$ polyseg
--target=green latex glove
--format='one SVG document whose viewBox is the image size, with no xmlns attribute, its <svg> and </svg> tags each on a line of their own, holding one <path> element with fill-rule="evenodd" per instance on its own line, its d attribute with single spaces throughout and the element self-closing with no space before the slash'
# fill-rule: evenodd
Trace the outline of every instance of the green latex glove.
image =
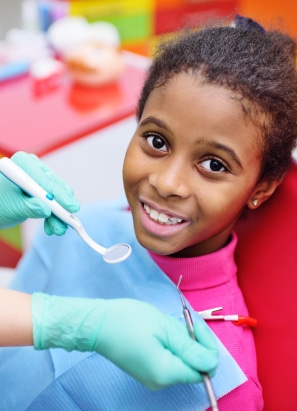
<svg viewBox="0 0 297 411">
<path fill-rule="evenodd" d="M 45 232 L 49 235 L 55 234 L 58 235 L 63 235 L 67 229 L 67 225 L 52 214 L 50 208 L 41 200 L 27 195 L 19 188 L 4 176 L 0 172 L 0 228 L 7 228 L 21 223 L 28 218 L 45 218 L 44 226 Z M 70 212 L 77 212 L 80 207 L 78 202 L 74 197 L 72 189 L 60 178 L 51 171 L 37 156 L 23 152 L 17 152 L 10 159 L 23 169 L 34 179 L 48 192 L 54 195 L 55 199 L 65 208 Z"/>
<path fill-rule="evenodd" d="M 137 300 L 125 299 L 106 300 L 51 296 L 41 293 L 34 293 L 32 297 L 32 312 L 34 348 L 43 349 L 60 347 L 69 351 L 74 350 L 96 352 L 104 356 L 147 387 L 154 390 L 178 383 L 195 383 L 203 381 L 200 372 L 208 372 L 212 376 L 218 364 L 218 351 L 216 342 L 207 325 L 200 322 L 195 324 L 194 330 L 199 343 L 192 340 L 189 336 L 185 325 L 176 319 L 164 314 L 153 306 Z"/>
</svg>

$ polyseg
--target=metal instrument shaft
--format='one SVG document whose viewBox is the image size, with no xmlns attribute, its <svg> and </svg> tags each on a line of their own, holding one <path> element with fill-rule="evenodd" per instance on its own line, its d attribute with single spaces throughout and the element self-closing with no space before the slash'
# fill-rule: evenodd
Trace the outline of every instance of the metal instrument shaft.
<svg viewBox="0 0 297 411">
<path fill-rule="evenodd" d="M 183 310 L 183 314 L 186 324 L 188 332 L 190 336 L 193 340 L 197 341 L 196 337 L 195 337 L 192 317 L 190 312 L 186 305 L 184 297 L 182 293 L 179 288 L 182 277 L 181 275 L 180 277 L 177 285 L 177 289 L 179 293 L 181 299 Z M 208 396 L 210 402 L 211 408 L 214 411 L 219 411 L 218 407 L 217 402 L 209 375 L 206 373 L 201 373 L 202 375 L 203 380 Z"/>
</svg>

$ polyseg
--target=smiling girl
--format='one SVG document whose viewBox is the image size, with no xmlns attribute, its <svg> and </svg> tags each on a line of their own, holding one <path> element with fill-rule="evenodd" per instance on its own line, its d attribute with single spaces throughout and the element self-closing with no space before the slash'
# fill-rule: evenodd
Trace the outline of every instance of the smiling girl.
<svg viewBox="0 0 297 411">
<path fill-rule="evenodd" d="M 152 303 L 164 312 L 182 320 L 182 309 L 176 287 L 182 275 L 180 288 L 186 298 L 195 321 L 201 321 L 198 312 L 223 306 L 221 313 L 248 316 L 248 310 L 237 281 L 234 253 L 237 240 L 234 226 L 245 210 L 259 207 L 272 196 L 290 166 L 297 135 L 297 81 L 295 65 L 296 49 L 294 41 L 283 33 L 265 30 L 253 20 L 237 16 L 232 24 L 213 24 L 199 30 L 187 31 L 161 45 L 150 68 L 138 104 L 138 124 L 127 151 L 123 168 L 123 176 L 126 198 L 86 207 L 80 217 L 91 236 L 99 243 L 129 242 L 133 249 L 132 257 L 118 266 L 107 266 L 71 232 L 59 239 L 48 239 L 39 233 L 32 249 L 23 259 L 14 283 L 15 289 L 31 292 L 35 291 L 92 298 L 133 298 Z M 52 350 L 50 358 L 39 357 L 37 352 L 28 354 L 19 349 L 14 358 L 30 358 L 30 373 L 42 365 L 47 382 L 36 382 L 35 394 L 26 399 L 30 410 L 49 410 L 53 409 L 183 411 L 208 409 L 209 403 L 202 384 L 181 384 L 153 392 L 146 389 L 97 354 L 85 356 Z M 230 321 L 213 321 L 208 324 L 218 339 L 220 351 L 220 364 L 212 381 L 220 411 L 263 411 L 262 389 L 257 376 L 257 364 L 252 330 L 247 326 L 239 326 Z M 13 358 L 8 367 L 0 369 L 6 380 L 13 379 Z M 27 394 L 18 388 L 14 395 L 21 404 Z M 0 393 L 3 399 L 12 388 L 3 383 Z M 33 269 L 41 274 L 39 279 L 28 284 Z M 64 407 L 69 398 L 78 408 Z M 51 366 L 57 371 L 51 375 Z M 136 328 L 144 325 L 135 323 Z"/>
<path fill-rule="evenodd" d="M 127 151 L 124 167 L 124 179 L 127 196 L 132 212 L 137 238 L 143 246 L 159 254 L 181 257 L 195 257 L 214 252 L 227 244 L 231 230 L 246 204 L 252 206 L 252 200 L 258 200 L 258 205 L 266 199 L 268 189 L 270 194 L 279 182 L 258 182 L 261 169 L 261 161 L 260 130 L 245 117 L 234 92 L 205 82 L 199 73 L 191 73 L 182 72 L 166 82 L 165 86 L 153 90 L 148 98 L 140 118 L 139 125 Z"/>
</svg>

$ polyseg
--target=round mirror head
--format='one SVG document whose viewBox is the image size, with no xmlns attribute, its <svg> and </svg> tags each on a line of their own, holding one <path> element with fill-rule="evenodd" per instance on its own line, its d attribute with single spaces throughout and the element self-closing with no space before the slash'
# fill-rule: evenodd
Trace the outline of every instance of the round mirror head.
<svg viewBox="0 0 297 411">
<path fill-rule="evenodd" d="M 123 244 L 117 244 L 107 249 L 103 257 L 104 261 L 108 263 L 117 263 L 121 262 L 125 260 L 131 255 L 132 249 L 130 245 L 122 243 Z"/>
</svg>

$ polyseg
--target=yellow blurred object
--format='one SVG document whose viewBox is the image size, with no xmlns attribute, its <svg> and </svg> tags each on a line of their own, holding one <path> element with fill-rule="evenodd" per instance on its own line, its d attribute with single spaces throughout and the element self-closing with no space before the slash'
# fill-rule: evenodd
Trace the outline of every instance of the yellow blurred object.
<svg viewBox="0 0 297 411">
<path fill-rule="evenodd" d="M 112 0 L 114 1 L 106 0 L 75 0 L 69 2 L 69 11 L 70 15 L 81 15 L 86 17 L 90 21 L 94 21 L 94 19 L 98 19 L 99 16 L 121 14 L 129 13 L 131 12 L 136 14 L 145 11 L 150 10 L 152 11 L 155 7 L 155 0 Z"/>
</svg>

